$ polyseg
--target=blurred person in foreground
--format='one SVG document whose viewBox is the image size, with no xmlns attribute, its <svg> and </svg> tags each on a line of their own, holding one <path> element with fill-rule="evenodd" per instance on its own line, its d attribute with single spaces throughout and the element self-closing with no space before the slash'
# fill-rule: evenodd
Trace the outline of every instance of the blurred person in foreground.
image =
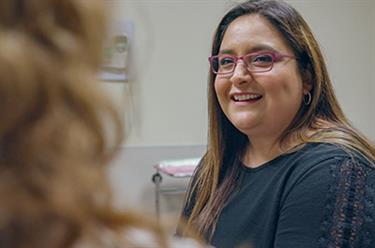
<svg viewBox="0 0 375 248">
<path fill-rule="evenodd" d="M 158 225 L 135 214 L 118 212 L 112 206 L 110 189 L 106 174 L 106 166 L 115 153 L 122 139 L 122 127 L 119 117 L 109 101 L 101 94 L 97 86 L 97 72 L 101 62 L 102 44 L 106 26 L 105 1 L 94 0 L 0 0 L 0 109 L 1 113 L 0 132 L 0 247 L 25 248 L 88 247 L 193 247 L 197 244 L 189 241 L 183 242 L 171 241 Z"/>
<path fill-rule="evenodd" d="M 236 5 L 221 19 L 214 36 L 210 59 L 210 77 L 208 83 L 209 134 L 207 151 L 194 174 L 182 216 L 187 222 L 187 226 L 199 233 L 210 243 L 219 248 L 235 247 L 239 245 L 252 244 L 254 248 L 276 248 L 357 247 L 365 248 L 375 247 L 375 168 L 375 147 L 369 140 L 353 127 L 345 116 L 335 96 L 332 84 L 320 49 L 308 25 L 297 11 L 289 4 L 283 1 L 267 0 L 250 0 Z M 362 63 L 361 59 L 348 61 L 348 63 Z M 187 235 L 181 227 L 178 234 Z"/>
</svg>

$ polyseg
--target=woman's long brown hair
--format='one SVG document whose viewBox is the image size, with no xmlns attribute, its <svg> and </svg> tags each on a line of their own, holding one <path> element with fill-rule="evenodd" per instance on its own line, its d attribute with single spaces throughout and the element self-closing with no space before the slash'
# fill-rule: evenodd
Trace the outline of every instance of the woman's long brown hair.
<svg viewBox="0 0 375 248">
<path fill-rule="evenodd" d="M 335 96 L 333 89 L 321 51 L 308 25 L 296 10 L 288 4 L 282 1 L 268 0 L 250 0 L 236 6 L 223 17 L 217 28 L 213 41 L 211 55 L 217 55 L 224 35 L 227 28 L 233 20 L 244 15 L 256 14 L 264 17 L 278 30 L 293 51 L 299 63 L 299 71 L 302 77 L 310 77 L 312 86 L 312 100 L 310 105 L 306 106 L 302 104 L 294 119 L 280 137 L 280 143 L 291 134 L 298 138 L 300 145 L 310 142 L 324 142 L 336 144 L 349 151 L 362 153 L 370 161 L 375 161 L 375 147 L 351 125 L 343 113 Z M 238 173 L 238 165 L 249 142 L 248 138 L 233 126 L 221 110 L 214 88 L 215 75 L 210 71 L 208 83 L 208 113 L 209 117 L 208 136 L 208 149 L 199 166 L 195 176 L 195 180 L 191 183 L 185 204 L 192 205 L 187 221 L 187 227 L 204 236 L 208 241 L 212 237 L 218 217 L 229 196 L 236 188 Z M 308 136 L 306 130 L 314 130 L 314 135 Z"/>
<path fill-rule="evenodd" d="M 106 173 L 106 166 L 115 153 L 122 140 L 122 124 L 118 115 L 110 102 L 98 89 L 97 72 L 100 65 L 103 39 L 106 26 L 105 1 L 97 0 L 1 0 L 0 5 L 0 179 L 0 247 L 30 248 L 72 247 L 83 239 L 91 244 L 90 247 L 103 247 L 100 241 L 104 231 L 113 232 L 133 227 L 146 228 L 155 234 L 156 241 L 162 248 L 167 246 L 162 232 L 154 223 L 146 221 L 130 213 L 124 214 L 114 210 L 111 204 L 111 195 Z"/>
</svg>

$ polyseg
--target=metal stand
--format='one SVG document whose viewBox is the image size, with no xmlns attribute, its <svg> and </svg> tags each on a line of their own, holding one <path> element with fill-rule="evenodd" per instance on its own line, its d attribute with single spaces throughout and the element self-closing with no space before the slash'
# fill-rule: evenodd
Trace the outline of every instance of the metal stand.
<svg viewBox="0 0 375 248">
<path fill-rule="evenodd" d="M 162 177 L 158 170 L 152 177 L 152 181 L 155 185 L 155 203 L 156 215 L 158 222 L 160 218 L 160 185 L 162 181 Z"/>
<path fill-rule="evenodd" d="M 173 178 L 186 178 L 191 177 L 193 173 L 201 158 L 194 158 L 190 159 L 186 159 L 166 161 L 162 161 L 158 164 L 154 166 L 156 172 L 152 176 L 152 181 L 155 185 L 155 205 L 156 217 L 159 221 L 161 216 L 160 207 L 161 194 L 170 195 L 178 194 L 182 194 L 186 193 L 186 189 L 187 189 L 186 185 L 182 186 L 172 186 L 167 184 L 163 186 L 161 184 L 163 179 L 162 174 L 164 174 Z"/>
</svg>

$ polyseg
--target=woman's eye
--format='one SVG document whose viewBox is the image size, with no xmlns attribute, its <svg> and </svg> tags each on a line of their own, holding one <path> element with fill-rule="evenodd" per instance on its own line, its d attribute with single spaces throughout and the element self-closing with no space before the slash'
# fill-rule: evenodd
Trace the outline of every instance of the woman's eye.
<svg viewBox="0 0 375 248">
<path fill-rule="evenodd" d="M 264 55 L 257 55 L 253 57 L 252 56 L 251 62 L 252 64 L 257 65 L 261 65 L 265 64 L 267 65 L 272 63 L 273 61 L 273 57 L 271 55 L 267 54 L 262 54 Z"/>
<path fill-rule="evenodd" d="M 230 65 L 234 63 L 234 59 L 231 57 L 223 57 L 219 59 L 219 62 L 220 66 Z"/>
</svg>

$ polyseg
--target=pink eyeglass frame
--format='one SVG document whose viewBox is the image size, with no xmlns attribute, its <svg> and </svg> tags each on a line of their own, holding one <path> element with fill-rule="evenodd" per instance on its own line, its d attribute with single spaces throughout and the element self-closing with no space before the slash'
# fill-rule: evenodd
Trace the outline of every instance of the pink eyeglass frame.
<svg viewBox="0 0 375 248">
<path fill-rule="evenodd" d="M 263 72 L 267 72 L 271 70 L 272 70 L 274 63 L 279 61 L 283 58 L 287 57 L 288 58 L 295 59 L 295 56 L 290 55 L 288 54 L 284 54 L 274 51 L 258 51 L 260 52 L 255 52 L 251 53 L 241 56 L 229 55 L 229 54 L 226 56 L 234 59 L 234 64 L 233 69 L 229 72 L 219 73 L 221 72 L 215 72 L 213 65 L 214 59 L 219 57 L 223 55 L 218 55 L 210 56 L 208 59 L 210 63 L 211 71 L 215 74 L 221 75 L 225 75 L 233 73 L 236 67 L 239 60 L 242 60 L 246 65 L 247 70 L 257 73 Z M 244 58 L 251 56 L 255 56 L 256 55 L 270 55 L 272 58 L 272 63 L 270 67 L 264 70 L 259 70 L 253 71 L 249 70 L 249 67 L 245 61 Z"/>
</svg>

